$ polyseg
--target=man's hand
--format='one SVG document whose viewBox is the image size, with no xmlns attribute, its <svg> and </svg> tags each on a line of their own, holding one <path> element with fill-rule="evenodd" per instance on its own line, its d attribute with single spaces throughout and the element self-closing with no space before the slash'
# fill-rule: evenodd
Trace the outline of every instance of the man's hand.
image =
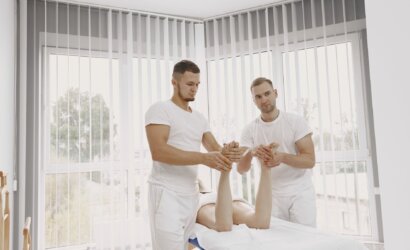
<svg viewBox="0 0 410 250">
<path fill-rule="evenodd" d="M 275 153 L 273 158 L 271 160 L 267 161 L 264 162 L 264 166 L 265 165 L 268 167 L 275 167 L 279 165 L 283 162 L 283 153 L 279 152 Z"/>
<path fill-rule="evenodd" d="M 251 153 L 253 157 L 257 157 L 261 162 L 265 162 L 269 161 L 273 159 L 273 155 L 272 151 L 270 147 L 265 145 L 259 145 L 251 150 Z"/>
<path fill-rule="evenodd" d="M 219 171 L 230 171 L 232 167 L 232 162 L 221 153 L 216 151 L 212 152 L 204 153 L 204 155 L 203 164 L 206 165 L 211 168 L 215 169 Z"/>
<path fill-rule="evenodd" d="M 269 160 L 263 162 L 264 165 L 268 167 L 275 167 L 281 164 L 283 161 L 284 154 L 280 152 L 276 151 L 279 146 L 280 145 L 276 143 L 272 143 L 267 146 L 264 146 L 272 152 L 272 158 Z"/>
<path fill-rule="evenodd" d="M 238 142 L 233 141 L 228 144 L 224 144 L 224 147 L 222 148 L 221 153 L 231 161 L 234 162 L 239 162 L 239 161 L 241 158 L 246 149 L 244 148 L 240 148 Z"/>
<path fill-rule="evenodd" d="M 279 165 L 282 161 L 283 157 L 283 155 L 277 152 L 277 148 L 279 147 L 279 144 L 272 142 L 274 143 L 272 143 L 268 145 L 261 145 L 253 149 L 252 150 L 252 156 L 256 156 L 264 166 L 270 167 L 274 167 Z"/>
</svg>

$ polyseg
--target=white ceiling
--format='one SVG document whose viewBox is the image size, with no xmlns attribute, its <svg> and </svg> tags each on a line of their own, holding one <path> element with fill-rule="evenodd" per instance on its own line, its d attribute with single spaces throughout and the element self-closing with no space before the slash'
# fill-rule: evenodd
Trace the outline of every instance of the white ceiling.
<svg viewBox="0 0 410 250">
<path fill-rule="evenodd" d="M 203 19 L 233 12 L 265 5 L 272 3 L 283 1 L 284 0 L 72 0 L 69 2 L 80 2 L 90 4 L 136 10 L 169 15 L 176 16 L 189 17 L 197 19 Z"/>
</svg>

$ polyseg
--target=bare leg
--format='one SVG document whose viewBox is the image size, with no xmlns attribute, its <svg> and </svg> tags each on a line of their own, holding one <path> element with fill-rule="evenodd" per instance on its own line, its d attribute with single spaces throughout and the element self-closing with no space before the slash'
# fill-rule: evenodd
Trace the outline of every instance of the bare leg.
<svg viewBox="0 0 410 250">
<path fill-rule="evenodd" d="M 246 224 L 248 227 L 253 228 L 265 229 L 269 228 L 272 206 L 272 192 L 271 169 L 265 166 L 261 166 L 261 172 L 260 181 L 256 198 L 255 205 L 255 209 L 250 208 L 250 206 L 243 202 L 234 202 L 234 209 L 233 214 L 234 224 Z"/>
<path fill-rule="evenodd" d="M 229 176 L 230 172 L 223 171 L 220 176 L 217 194 L 217 198 L 215 206 L 215 225 L 217 231 L 231 231 L 232 229 L 233 220 L 232 216 L 233 212 L 232 197 Z"/>
<path fill-rule="evenodd" d="M 232 216 L 233 211 L 231 189 L 230 190 L 229 172 L 221 172 L 217 193 L 217 198 L 215 204 L 209 204 L 204 206 L 199 209 L 197 216 L 197 223 L 201 224 L 207 227 L 217 231 L 228 231 L 232 230 L 233 219 Z"/>
<path fill-rule="evenodd" d="M 271 172 L 271 168 L 261 165 L 261 172 L 260 181 L 256 198 L 255 207 L 255 227 L 260 228 L 269 228 L 271 215 L 272 205 L 272 187 Z"/>
</svg>

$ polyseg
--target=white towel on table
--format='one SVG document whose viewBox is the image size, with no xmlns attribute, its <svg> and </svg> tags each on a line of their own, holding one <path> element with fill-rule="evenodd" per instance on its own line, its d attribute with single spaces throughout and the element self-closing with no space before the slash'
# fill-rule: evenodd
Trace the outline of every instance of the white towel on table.
<svg viewBox="0 0 410 250">
<path fill-rule="evenodd" d="M 245 224 L 233 226 L 233 230 L 229 232 L 219 232 L 210 229 L 199 224 L 195 224 L 195 234 L 201 247 L 207 250 L 265 250 L 269 249 L 282 250 L 366 250 L 367 248 L 356 240 L 346 237 L 329 233 L 325 233 L 317 229 L 281 220 L 276 218 L 272 218 L 270 229 L 262 230 L 248 228 Z"/>
</svg>

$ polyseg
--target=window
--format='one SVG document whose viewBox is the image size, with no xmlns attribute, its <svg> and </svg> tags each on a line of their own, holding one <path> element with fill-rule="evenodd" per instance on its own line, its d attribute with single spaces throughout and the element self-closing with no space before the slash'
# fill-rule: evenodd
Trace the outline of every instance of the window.
<svg viewBox="0 0 410 250">
<path fill-rule="evenodd" d="M 66 54 L 50 53 L 48 57 L 48 116 L 47 131 L 46 135 L 48 139 L 44 169 L 45 243 L 45 248 L 55 248 L 72 245 L 80 245 L 92 246 L 98 236 L 99 229 L 103 225 L 113 221 L 119 221 L 127 209 L 127 195 L 126 182 L 127 170 L 119 159 L 119 145 L 118 140 L 119 132 L 119 98 L 118 79 L 119 59 L 114 59 L 110 62 L 108 58 L 94 57 L 71 56 Z M 111 77 L 108 72 L 113 72 Z"/>
<path fill-rule="evenodd" d="M 358 46 L 358 41 L 353 39 L 350 41 L 338 42 L 324 46 L 320 44 L 314 47 L 300 49 L 282 54 L 285 100 L 285 106 L 288 111 L 300 113 L 307 119 L 314 132 L 313 137 L 316 148 L 317 162 L 314 172 L 314 183 L 317 195 L 317 204 L 318 226 L 332 231 L 353 235 L 370 236 L 372 232 L 370 222 L 370 205 L 368 187 L 368 175 L 373 175 L 368 169 L 369 159 L 366 141 L 367 132 L 363 123 L 364 113 L 364 103 L 361 91 L 362 84 L 354 74 L 360 74 L 360 65 L 353 61 L 353 46 Z"/>
<path fill-rule="evenodd" d="M 146 184 L 150 166 L 150 157 L 139 110 L 134 110 L 134 116 L 124 113 L 129 111 L 129 106 L 121 98 L 127 91 L 127 87 L 121 88 L 119 71 L 122 61 L 119 57 L 111 60 L 107 57 L 70 56 L 65 54 L 49 53 L 48 101 L 48 124 L 46 136 L 50 139 L 45 151 L 47 155 L 44 173 L 45 248 L 57 249 L 69 246 L 87 249 L 101 249 L 105 246 L 150 246 L 150 236 L 147 230 L 148 224 L 146 202 Z M 126 146 L 121 143 L 121 137 L 131 129 L 136 131 L 134 139 L 138 142 L 134 144 L 133 158 L 130 162 L 120 156 Z M 133 98 L 136 107 L 141 106 L 148 107 L 151 102 L 146 99 Z M 135 119 L 133 128 L 125 128 L 123 124 L 129 121 L 131 116 Z M 146 71 L 147 60 L 140 60 L 146 65 L 142 68 Z M 134 71 L 138 69 L 138 63 L 134 59 L 135 65 Z M 125 227 L 128 233 L 123 233 Z M 139 89 L 134 89 L 136 94 Z M 144 83 L 148 79 L 143 78 Z"/>
<path fill-rule="evenodd" d="M 48 49 L 48 72 L 46 90 L 47 109 L 45 121 L 46 131 L 44 140 L 48 142 L 45 148 L 44 187 L 44 221 L 45 235 L 44 244 L 46 249 L 64 249 L 69 246 L 78 249 L 103 249 L 110 246 L 120 248 L 142 249 L 151 247 L 147 203 L 147 180 L 152 164 L 144 127 L 144 113 L 152 103 L 169 97 L 172 87 L 169 81 L 174 61 L 139 58 L 132 58 L 132 83 L 126 84 L 125 76 L 119 74 L 121 68 L 126 65 L 127 56 L 115 54 L 111 60 L 108 55 L 92 51 L 79 55 L 68 55 L 64 49 Z M 166 84 L 160 82 L 160 74 L 167 79 Z"/>
</svg>

